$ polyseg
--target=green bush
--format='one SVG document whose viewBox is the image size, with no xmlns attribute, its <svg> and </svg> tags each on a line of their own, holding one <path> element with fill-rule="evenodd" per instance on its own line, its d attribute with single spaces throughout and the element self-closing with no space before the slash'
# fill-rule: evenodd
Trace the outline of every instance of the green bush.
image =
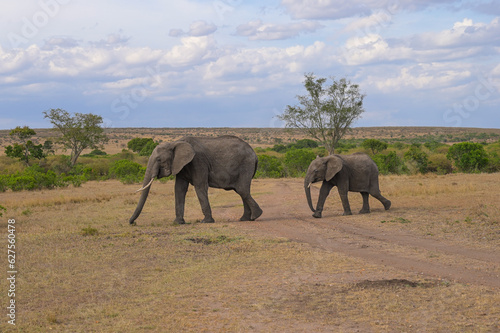
<svg viewBox="0 0 500 333">
<path fill-rule="evenodd" d="M 275 144 L 271 150 L 281 153 L 285 153 L 290 150 L 297 149 L 318 148 L 319 146 L 318 142 L 308 139 L 302 139 L 294 143 L 290 143 L 286 145 L 280 144 Z"/>
<path fill-rule="evenodd" d="M 284 170 L 283 165 L 280 159 L 275 156 L 265 155 L 258 155 L 258 167 L 255 176 L 257 178 L 280 178 L 284 176 Z"/>
<path fill-rule="evenodd" d="M 57 187 L 63 187 L 67 186 L 67 182 L 64 181 L 62 177 L 57 175 L 54 171 L 50 170 L 46 171 L 41 167 L 36 164 L 26 168 L 24 171 L 6 175 L 0 175 L 0 191 L 5 191 L 8 189 L 15 191 L 28 190 L 51 189 Z"/>
<path fill-rule="evenodd" d="M 361 147 L 371 151 L 373 155 L 377 154 L 388 148 L 388 144 L 385 142 L 375 139 L 366 139 L 361 143 Z"/>
<path fill-rule="evenodd" d="M 146 146 L 157 145 L 152 138 L 134 138 L 127 143 L 127 147 L 131 150 L 135 152 L 140 153 Z"/>
<path fill-rule="evenodd" d="M 128 184 L 141 182 L 143 180 L 146 168 L 142 166 L 138 163 L 128 160 L 121 160 L 114 162 L 111 166 L 110 171 L 110 175 L 115 178 L 119 179 L 123 183 Z"/>
<path fill-rule="evenodd" d="M 303 140 L 299 140 L 294 144 L 291 146 L 296 149 L 312 148 L 316 148 L 319 146 L 318 142 L 310 139 L 301 139 Z"/>
<path fill-rule="evenodd" d="M 500 155 L 497 153 L 495 152 L 489 155 L 489 162 L 486 168 L 486 171 L 489 172 L 500 172 Z"/>
<path fill-rule="evenodd" d="M 141 156 L 150 156 L 155 148 L 159 145 L 159 144 L 152 141 L 148 141 L 140 151 L 139 154 Z"/>
<path fill-rule="evenodd" d="M 454 161 L 455 165 L 460 171 L 465 172 L 478 172 L 486 168 L 489 162 L 488 156 L 484 148 L 484 146 L 478 143 L 466 142 L 455 144 L 450 147 L 447 156 L 447 158 Z"/>
<path fill-rule="evenodd" d="M 287 177 L 303 177 L 308 168 L 310 164 L 317 156 L 309 149 L 294 149 L 286 152 L 284 160 L 284 165 Z"/>
<path fill-rule="evenodd" d="M 81 155 L 83 156 L 81 157 L 89 157 L 102 156 L 106 156 L 107 154 L 107 153 L 99 149 L 95 149 L 88 154 Z"/>
<path fill-rule="evenodd" d="M 428 170 L 428 155 L 420 149 L 420 147 L 416 145 L 412 145 L 408 151 L 406 152 L 404 156 L 406 160 L 410 161 L 416 164 L 416 167 L 420 173 L 426 173 Z"/>
<path fill-rule="evenodd" d="M 399 158 L 395 152 L 391 150 L 387 155 L 379 154 L 373 156 L 373 159 L 377 165 L 380 173 L 385 175 L 390 174 L 401 174 L 409 172 L 407 168 L 404 164 L 401 158 Z"/>
<path fill-rule="evenodd" d="M 430 172 L 434 172 L 440 174 L 448 174 L 452 172 L 452 164 L 450 160 L 446 158 L 446 155 L 442 154 L 433 154 L 429 156 L 428 161 L 428 171 Z"/>
</svg>

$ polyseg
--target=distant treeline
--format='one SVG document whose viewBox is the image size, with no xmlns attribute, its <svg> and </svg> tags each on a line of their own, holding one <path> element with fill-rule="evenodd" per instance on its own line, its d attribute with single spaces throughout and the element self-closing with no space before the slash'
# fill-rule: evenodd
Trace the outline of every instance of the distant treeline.
<svg viewBox="0 0 500 333">
<path fill-rule="evenodd" d="M 94 150 L 89 154 L 81 156 L 76 165 L 71 166 L 69 156 L 51 154 L 40 160 L 32 161 L 27 165 L 21 161 L 7 156 L 0 156 L 0 191 L 13 190 L 11 191 L 46 189 L 71 185 L 78 186 L 87 181 L 98 180 L 117 179 L 126 184 L 142 182 L 148 158 L 152 151 L 159 143 L 150 138 L 136 138 L 128 142 L 128 148 L 118 154 L 110 155 L 100 150 Z M 467 141 L 451 145 L 434 138 L 411 142 L 369 139 L 340 140 L 335 153 L 344 154 L 363 152 L 371 156 L 377 164 L 381 174 L 405 174 L 428 173 L 445 174 L 455 172 L 500 172 L 500 140 L 490 144 Z M 278 143 L 268 148 L 255 148 L 259 161 L 258 169 L 255 178 L 303 177 L 311 161 L 318 156 L 325 156 L 327 151 L 314 140 L 304 139 L 286 145 Z M 491 139 L 487 133 L 485 139 Z"/>
</svg>

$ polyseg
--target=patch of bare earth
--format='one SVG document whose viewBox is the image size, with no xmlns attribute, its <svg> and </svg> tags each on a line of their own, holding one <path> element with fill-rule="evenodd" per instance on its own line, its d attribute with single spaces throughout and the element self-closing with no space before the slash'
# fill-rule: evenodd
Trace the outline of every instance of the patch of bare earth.
<svg viewBox="0 0 500 333">
<path fill-rule="evenodd" d="M 300 180 L 274 181 L 273 194 L 262 200 L 274 203 L 267 206 L 266 213 L 259 221 L 245 225 L 253 228 L 256 232 L 270 234 L 306 243 L 326 251 L 338 252 L 363 259 L 371 263 L 394 268 L 425 277 L 500 288 L 500 258 L 498 251 L 500 236 L 500 214 L 498 205 L 489 191 L 500 185 L 500 177 L 496 175 L 477 175 L 489 179 L 486 183 L 471 184 L 473 180 L 462 180 L 468 176 L 461 175 L 456 177 L 452 175 L 444 177 L 432 177 L 434 182 L 439 179 L 446 183 L 465 182 L 470 188 L 464 192 L 456 185 L 458 193 L 444 193 L 428 194 L 424 191 L 410 189 L 413 184 L 407 184 L 408 197 L 394 198 L 391 210 L 385 212 L 380 202 L 371 197 L 370 201 L 372 214 L 363 215 L 341 216 L 341 206 L 338 194 L 332 191 L 322 219 L 313 218 L 302 197 L 303 184 Z M 491 210 L 493 214 L 481 213 L 464 215 L 464 211 L 473 210 L 475 205 Z M 351 207 L 354 212 L 360 206 L 359 193 L 350 193 Z M 470 224 L 469 228 L 452 231 L 445 230 L 442 225 L 448 226 L 451 224 Z M 434 233 L 446 233 L 435 238 L 430 230 L 429 221 L 434 227 Z M 486 229 L 471 231 L 473 223 L 479 229 Z M 444 221 L 439 220 L 441 214 L 446 216 Z M 479 220 L 488 216 L 488 222 Z M 386 191 L 387 198 L 391 198 L 391 193 Z M 393 177 L 387 180 L 397 180 Z M 484 195 L 478 197 L 478 192 Z M 421 203 L 415 206 L 416 201 Z"/>
</svg>

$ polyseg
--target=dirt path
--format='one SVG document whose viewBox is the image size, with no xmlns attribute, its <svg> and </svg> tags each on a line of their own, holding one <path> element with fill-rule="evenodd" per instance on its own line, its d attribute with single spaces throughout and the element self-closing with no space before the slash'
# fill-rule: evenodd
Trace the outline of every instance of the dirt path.
<svg viewBox="0 0 500 333">
<path fill-rule="evenodd" d="M 391 211 L 385 212 L 376 201 L 371 197 L 372 213 L 367 215 L 340 216 L 339 207 L 326 206 L 323 219 L 314 219 L 306 205 L 301 182 L 278 181 L 273 185 L 272 194 L 261 195 L 259 201 L 265 213 L 257 222 L 245 223 L 242 227 L 257 233 L 287 238 L 294 241 L 303 242 L 326 251 L 339 252 L 349 256 L 361 258 L 370 263 L 395 268 L 402 271 L 428 278 L 434 278 L 471 284 L 500 288 L 500 256 L 496 251 L 490 252 L 464 246 L 450 238 L 445 242 L 398 229 L 388 223 L 383 225 L 380 221 L 390 216 Z M 354 212 L 357 206 L 350 200 Z M 333 197 L 338 195 L 332 191 Z"/>
</svg>

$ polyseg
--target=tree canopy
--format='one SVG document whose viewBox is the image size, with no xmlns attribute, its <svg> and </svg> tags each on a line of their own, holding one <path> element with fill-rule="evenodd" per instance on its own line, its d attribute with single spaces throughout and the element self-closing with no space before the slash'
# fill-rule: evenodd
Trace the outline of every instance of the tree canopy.
<svg viewBox="0 0 500 333">
<path fill-rule="evenodd" d="M 10 132 L 9 135 L 16 138 L 16 140 L 20 142 L 20 144 L 16 143 L 12 145 L 7 146 L 5 150 L 6 155 L 10 157 L 17 158 L 29 165 L 29 159 L 32 158 L 41 159 L 45 157 L 44 149 L 51 149 L 50 141 L 46 141 L 44 145 L 35 145 L 32 140 L 30 140 L 32 136 L 36 135 L 35 131 L 27 126 L 22 127 L 18 126 Z"/>
<path fill-rule="evenodd" d="M 307 91 L 307 95 L 298 95 L 297 97 L 299 104 L 295 106 L 287 105 L 283 114 L 278 116 L 279 119 L 284 120 L 287 128 L 296 128 L 300 129 L 313 138 L 321 142 L 330 154 L 333 154 L 338 142 L 351 127 L 352 123 L 359 118 L 364 111 L 363 104 L 364 95 L 360 92 L 359 86 L 344 78 L 337 80 L 332 76 L 332 85 L 326 86 L 327 78 L 317 78 L 313 73 L 305 74 L 304 85 Z"/>
<path fill-rule="evenodd" d="M 76 162 L 83 150 L 88 148 L 93 149 L 102 148 L 104 143 L 108 142 L 108 137 L 105 135 L 104 130 L 101 126 L 103 120 L 101 116 L 90 114 L 75 113 L 73 117 L 67 110 L 59 109 L 52 109 L 44 112 L 46 118 L 48 118 L 54 126 L 54 129 L 58 130 L 61 134 L 57 142 L 61 144 L 66 149 L 71 150 L 71 165 L 75 165 Z"/>
</svg>

